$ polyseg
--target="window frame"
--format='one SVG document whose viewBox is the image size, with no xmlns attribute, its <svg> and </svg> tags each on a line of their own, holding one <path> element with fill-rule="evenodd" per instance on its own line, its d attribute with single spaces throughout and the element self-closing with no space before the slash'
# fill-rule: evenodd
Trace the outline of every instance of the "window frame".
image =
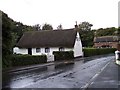
<svg viewBox="0 0 120 90">
<path fill-rule="evenodd" d="M 65 51 L 65 48 L 63 47 L 59 47 L 59 51 Z"/>
<path fill-rule="evenodd" d="M 45 53 L 49 53 L 50 52 L 50 48 L 48 47 L 45 48 Z"/>
<path fill-rule="evenodd" d="M 41 48 L 36 48 L 36 53 L 40 53 L 41 52 Z"/>
</svg>

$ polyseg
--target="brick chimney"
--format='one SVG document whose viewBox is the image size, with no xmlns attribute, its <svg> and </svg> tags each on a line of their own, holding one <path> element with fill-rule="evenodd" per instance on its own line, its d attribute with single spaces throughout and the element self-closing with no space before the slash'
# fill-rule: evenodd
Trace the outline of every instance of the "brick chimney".
<svg viewBox="0 0 120 90">
<path fill-rule="evenodd" d="M 78 29 L 77 20 L 76 22 L 75 29 Z"/>
</svg>

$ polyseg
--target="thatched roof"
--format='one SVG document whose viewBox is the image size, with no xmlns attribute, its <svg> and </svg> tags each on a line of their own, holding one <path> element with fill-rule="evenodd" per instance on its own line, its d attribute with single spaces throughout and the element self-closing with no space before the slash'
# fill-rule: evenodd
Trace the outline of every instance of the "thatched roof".
<svg viewBox="0 0 120 90">
<path fill-rule="evenodd" d="M 116 42 L 120 41 L 120 37 L 118 36 L 102 36 L 100 37 L 95 37 L 94 40 L 95 43 L 102 42 Z"/>
<path fill-rule="evenodd" d="M 57 30 L 49 31 L 51 30 L 47 31 L 49 30 L 43 31 L 33 31 L 24 33 L 20 40 L 19 41 L 16 46 L 23 48 L 30 48 L 45 47 L 73 47 L 74 45 L 77 32 L 76 30 L 72 29 L 69 29 L 65 30 Z"/>
</svg>

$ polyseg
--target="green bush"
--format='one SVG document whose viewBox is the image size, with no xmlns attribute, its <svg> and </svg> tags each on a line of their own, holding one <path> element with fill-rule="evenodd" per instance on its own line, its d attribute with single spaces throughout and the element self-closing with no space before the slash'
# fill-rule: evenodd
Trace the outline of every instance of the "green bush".
<svg viewBox="0 0 120 90">
<path fill-rule="evenodd" d="M 19 66 L 30 65 L 35 64 L 46 63 L 47 62 L 47 58 L 46 55 L 33 56 L 31 55 L 13 55 L 11 59 L 12 66 Z"/>
<path fill-rule="evenodd" d="M 11 59 L 10 61 L 11 55 L 5 55 L 7 56 L 3 56 L 2 61 L 2 68 L 12 67 L 11 66 Z"/>
<path fill-rule="evenodd" d="M 114 53 L 116 49 L 114 48 L 84 48 L 83 50 L 85 58 L 86 57 L 98 55 L 100 55 L 107 54 Z"/>
<path fill-rule="evenodd" d="M 74 54 L 73 51 L 55 51 L 53 52 L 55 59 L 54 57 L 55 61 L 63 60 L 67 60 L 72 59 L 74 58 Z"/>
</svg>

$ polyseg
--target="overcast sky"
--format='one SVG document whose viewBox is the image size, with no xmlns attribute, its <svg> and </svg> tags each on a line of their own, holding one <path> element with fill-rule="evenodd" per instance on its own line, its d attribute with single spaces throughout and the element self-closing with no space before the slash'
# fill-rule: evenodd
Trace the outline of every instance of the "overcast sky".
<svg viewBox="0 0 120 90">
<path fill-rule="evenodd" d="M 92 30 L 93 29 L 103 28 L 110 27 L 118 27 L 118 1 L 120 0 L 0 0 L 0 10 L 1 10 L 9 15 L 8 16 L 12 18 L 13 20 L 22 22 L 23 24 L 32 25 L 38 24 L 42 25 L 45 23 L 51 24 L 55 30 L 59 24 L 62 24 L 63 28 L 73 28 L 75 24 L 75 21 L 77 21 L 79 25 L 80 22 L 86 21 L 92 24 L 93 24 Z"/>
</svg>

